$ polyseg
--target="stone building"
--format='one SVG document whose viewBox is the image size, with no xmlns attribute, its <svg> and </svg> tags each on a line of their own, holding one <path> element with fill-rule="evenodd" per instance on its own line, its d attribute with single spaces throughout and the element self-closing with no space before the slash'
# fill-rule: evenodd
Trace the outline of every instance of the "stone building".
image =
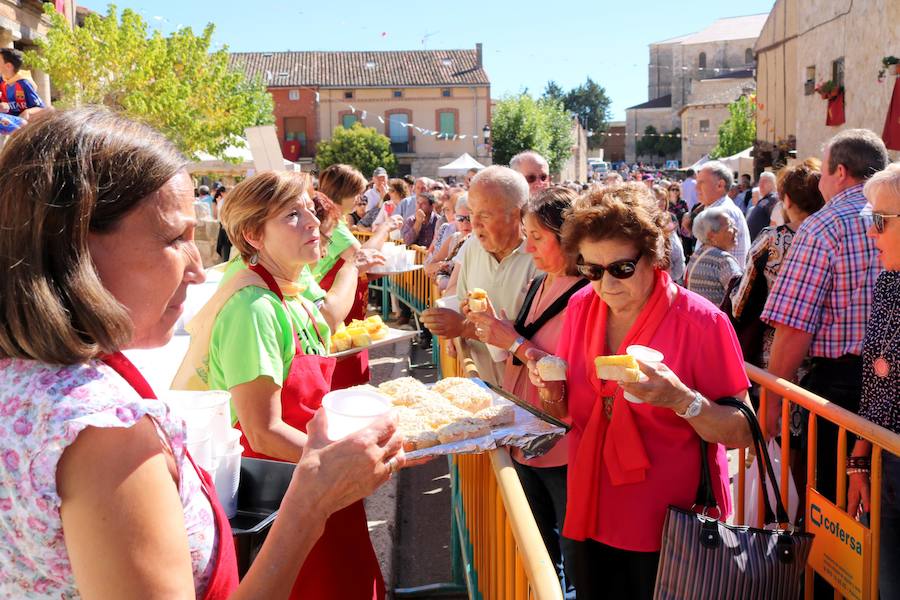
<svg viewBox="0 0 900 600">
<path fill-rule="evenodd" d="M 577 118 L 573 117 L 572 122 L 572 135 L 573 143 L 570 157 L 562 167 L 556 178 L 560 182 L 569 181 L 586 182 L 588 179 L 588 169 L 587 162 L 588 144 L 586 131 Z"/>
<path fill-rule="evenodd" d="M 687 104 L 695 104 L 704 100 L 694 89 L 699 82 L 728 74 L 752 69 L 754 64 L 753 46 L 767 18 L 766 14 L 717 19 L 702 31 L 650 44 L 649 50 L 648 81 L 648 102 L 631 107 L 625 111 L 635 111 L 626 121 L 626 160 L 633 163 L 637 158 L 635 152 L 636 134 L 642 134 L 646 125 L 653 125 L 662 134 L 681 126 L 680 112 Z M 650 109 L 654 113 L 644 115 Z"/>
<path fill-rule="evenodd" d="M 718 141 L 717 133 L 719 128 L 730 115 L 728 106 L 742 95 L 749 95 L 755 90 L 755 84 L 751 70 L 740 70 L 726 73 L 715 78 L 700 80 L 694 84 L 690 101 L 680 111 L 682 142 L 681 146 L 682 164 L 686 166 L 693 164 L 713 149 Z"/>
<path fill-rule="evenodd" d="M 358 121 L 388 136 L 398 161 L 398 174 L 435 175 L 438 167 L 467 152 L 483 163 L 489 158 L 483 135 L 490 122 L 490 82 L 483 66 L 481 43 L 474 49 L 371 52 L 295 52 L 237 53 L 231 55 L 232 64 L 241 68 L 251 77 L 263 77 L 275 102 L 275 121 L 284 156 L 290 160 L 312 161 L 318 141 L 330 139 L 332 131 L 338 126 L 349 127 Z"/>
<path fill-rule="evenodd" d="M 0 0 L 0 47 L 15 48 L 23 51 L 34 50 L 37 40 L 46 36 L 50 26 L 50 20 L 43 10 L 44 2 L 37 0 Z M 38 93 L 46 104 L 50 105 L 52 97 L 51 83 L 48 74 L 36 69 L 31 69 L 30 73 Z M 74 18 L 76 10 L 75 0 L 61 0 L 55 3 L 56 8 L 65 14 L 71 23 Z"/>
<path fill-rule="evenodd" d="M 608 123 L 606 132 L 601 138 L 601 142 L 599 147 L 603 152 L 603 159 L 611 163 L 621 162 L 625 160 L 625 136 L 626 130 L 625 121 L 612 121 Z"/>
<path fill-rule="evenodd" d="M 882 134 L 894 83 L 891 77 L 880 83 L 876 78 L 883 56 L 900 55 L 900 3 L 895 0 L 868 0 L 864 2 L 849 0 L 776 0 L 755 46 L 758 65 L 757 78 L 757 137 L 763 148 L 780 147 L 785 150 L 796 145 L 797 157 L 821 156 L 822 145 L 837 132 L 846 128 L 867 128 Z M 815 84 L 832 79 L 844 88 L 845 123 L 837 126 L 826 126 L 827 102 L 814 91 Z M 893 159 L 900 158 L 900 152 L 891 151 Z"/>
</svg>

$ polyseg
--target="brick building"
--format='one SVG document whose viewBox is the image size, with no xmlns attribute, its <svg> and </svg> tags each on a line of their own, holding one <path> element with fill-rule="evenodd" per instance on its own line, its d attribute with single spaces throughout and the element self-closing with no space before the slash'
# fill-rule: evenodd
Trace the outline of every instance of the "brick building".
<svg viewBox="0 0 900 600">
<path fill-rule="evenodd" d="M 276 128 L 285 159 L 312 162 L 317 142 L 329 139 L 336 126 L 349 127 L 358 121 L 388 136 L 398 161 L 399 174 L 435 175 L 438 167 L 466 152 L 485 163 L 488 153 L 482 137 L 490 122 L 490 82 L 483 66 L 481 43 L 473 49 L 366 52 L 271 52 L 237 53 L 231 55 L 232 65 L 244 70 L 248 76 L 262 78 L 273 96 Z"/>
</svg>

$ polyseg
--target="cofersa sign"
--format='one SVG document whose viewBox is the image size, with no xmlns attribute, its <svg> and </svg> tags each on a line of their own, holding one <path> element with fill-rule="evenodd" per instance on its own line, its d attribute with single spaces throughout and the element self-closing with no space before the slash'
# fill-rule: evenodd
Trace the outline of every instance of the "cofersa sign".
<svg viewBox="0 0 900 600">
<path fill-rule="evenodd" d="M 833 587 L 847 597 L 856 600 L 868 598 L 871 575 L 870 566 L 870 553 L 871 531 L 813 489 L 809 487 L 807 505 L 807 530 L 815 535 L 808 563 L 814 570 L 831 583 Z"/>
</svg>

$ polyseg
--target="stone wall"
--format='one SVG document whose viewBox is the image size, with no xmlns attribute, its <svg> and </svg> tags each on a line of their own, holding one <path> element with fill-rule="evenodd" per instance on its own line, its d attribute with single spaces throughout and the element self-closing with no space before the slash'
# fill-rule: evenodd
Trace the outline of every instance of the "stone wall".
<svg viewBox="0 0 900 600">
<path fill-rule="evenodd" d="M 797 47 L 796 73 L 801 74 L 793 84 L 793 90 L 787 90 L 797 96 L 797 157 L 820 156 L 823 144 L 838 131 L 849 128 L 868 128 L 881 135 L 893 88 L 893 81 L 878 82 L 876 76 L 883 56 L 900 54 L 900 3 L 895 0 L 868 0 L 861 2 L 850 0 L 799 0 L 798 18 L 801 34 Z M 816 94 L 804 95 L 803 83 L 807 66 L 815 66 L 817 82 L 831 79 L 832 62 L 842 56 L 844 61 L 845 111 L 846 123 L 838 127 L 825 126 L 827 103 Z M 894 159 L 900 158 L 900 152 L 891 152 Z"/>
<path fill-rule="evenodd" d="M 739 39 L 698 44 L 680 45 L 674 49 L 673 58 L 672 103 L 676 112 L 691 101 L 689 99 L 696 82 L 712 78 L 737 69 L 752 68 L 753 64 L 746 62 L 746 50 L 753 48 L 756 38 Z M 706 54 L 706 68 L 702 69 L 698 66 L 701 52 Z"/>
<path fill-rule="evenodd" d="M 718 129 L 729 116 L 728 105 L 724 104 L 717 105 L 689 106 L 684 108 L 681 116 L 682 122 L 682 166 L 686 167 L 691 165 L 713 149 L 718 141 Z M 709 125 L 707 131 L 700 131 L 700 124 L 703 120 L 708 121 Z"/>
<path fill-rule="evenodd" d="M 797 110 L 798 98 L 802 95 L 805 76 L 797 60 L 798 41 L 795 36 L 799 33 L 797 14 L 797 0 L 777 0 L 756 44 L 757 58 L 757 138 L 774 144 L 797 134 Z"/>
<path fill-rule="evenodd" d="M 677 114 L 670 108 L 654 108 L 650 109 L 630 109 L 626 110 L 625 160 L 630 164 L 640 160 L 658 162 L 660 157 L 637 157 L 636 152 L 636 140 L 640 139 L 634 134 L 643 134 L 647 126 L 654 126 L 659 133 L 666 133 L 680 126 L 680 120 Z"/>
</svg>

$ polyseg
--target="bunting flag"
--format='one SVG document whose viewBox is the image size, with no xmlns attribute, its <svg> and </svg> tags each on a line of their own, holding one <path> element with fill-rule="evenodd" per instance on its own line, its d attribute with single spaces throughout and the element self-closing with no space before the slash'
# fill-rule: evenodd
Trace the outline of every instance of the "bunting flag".
<svg viewBox="0 0 900 600">
<path fill-rule="evenodd" d="M 377 118 L 381 124 L 384 124 L 385 122 L 382 116 L 379 115 Z"/>
<path fill-rule="evenodd" d="M 900 150 L 900 78 L 895 78 L 894 86 L 890 103 L 884 127 L 882 138 L 887 148 L 893 150 Z"/>
</svg>

